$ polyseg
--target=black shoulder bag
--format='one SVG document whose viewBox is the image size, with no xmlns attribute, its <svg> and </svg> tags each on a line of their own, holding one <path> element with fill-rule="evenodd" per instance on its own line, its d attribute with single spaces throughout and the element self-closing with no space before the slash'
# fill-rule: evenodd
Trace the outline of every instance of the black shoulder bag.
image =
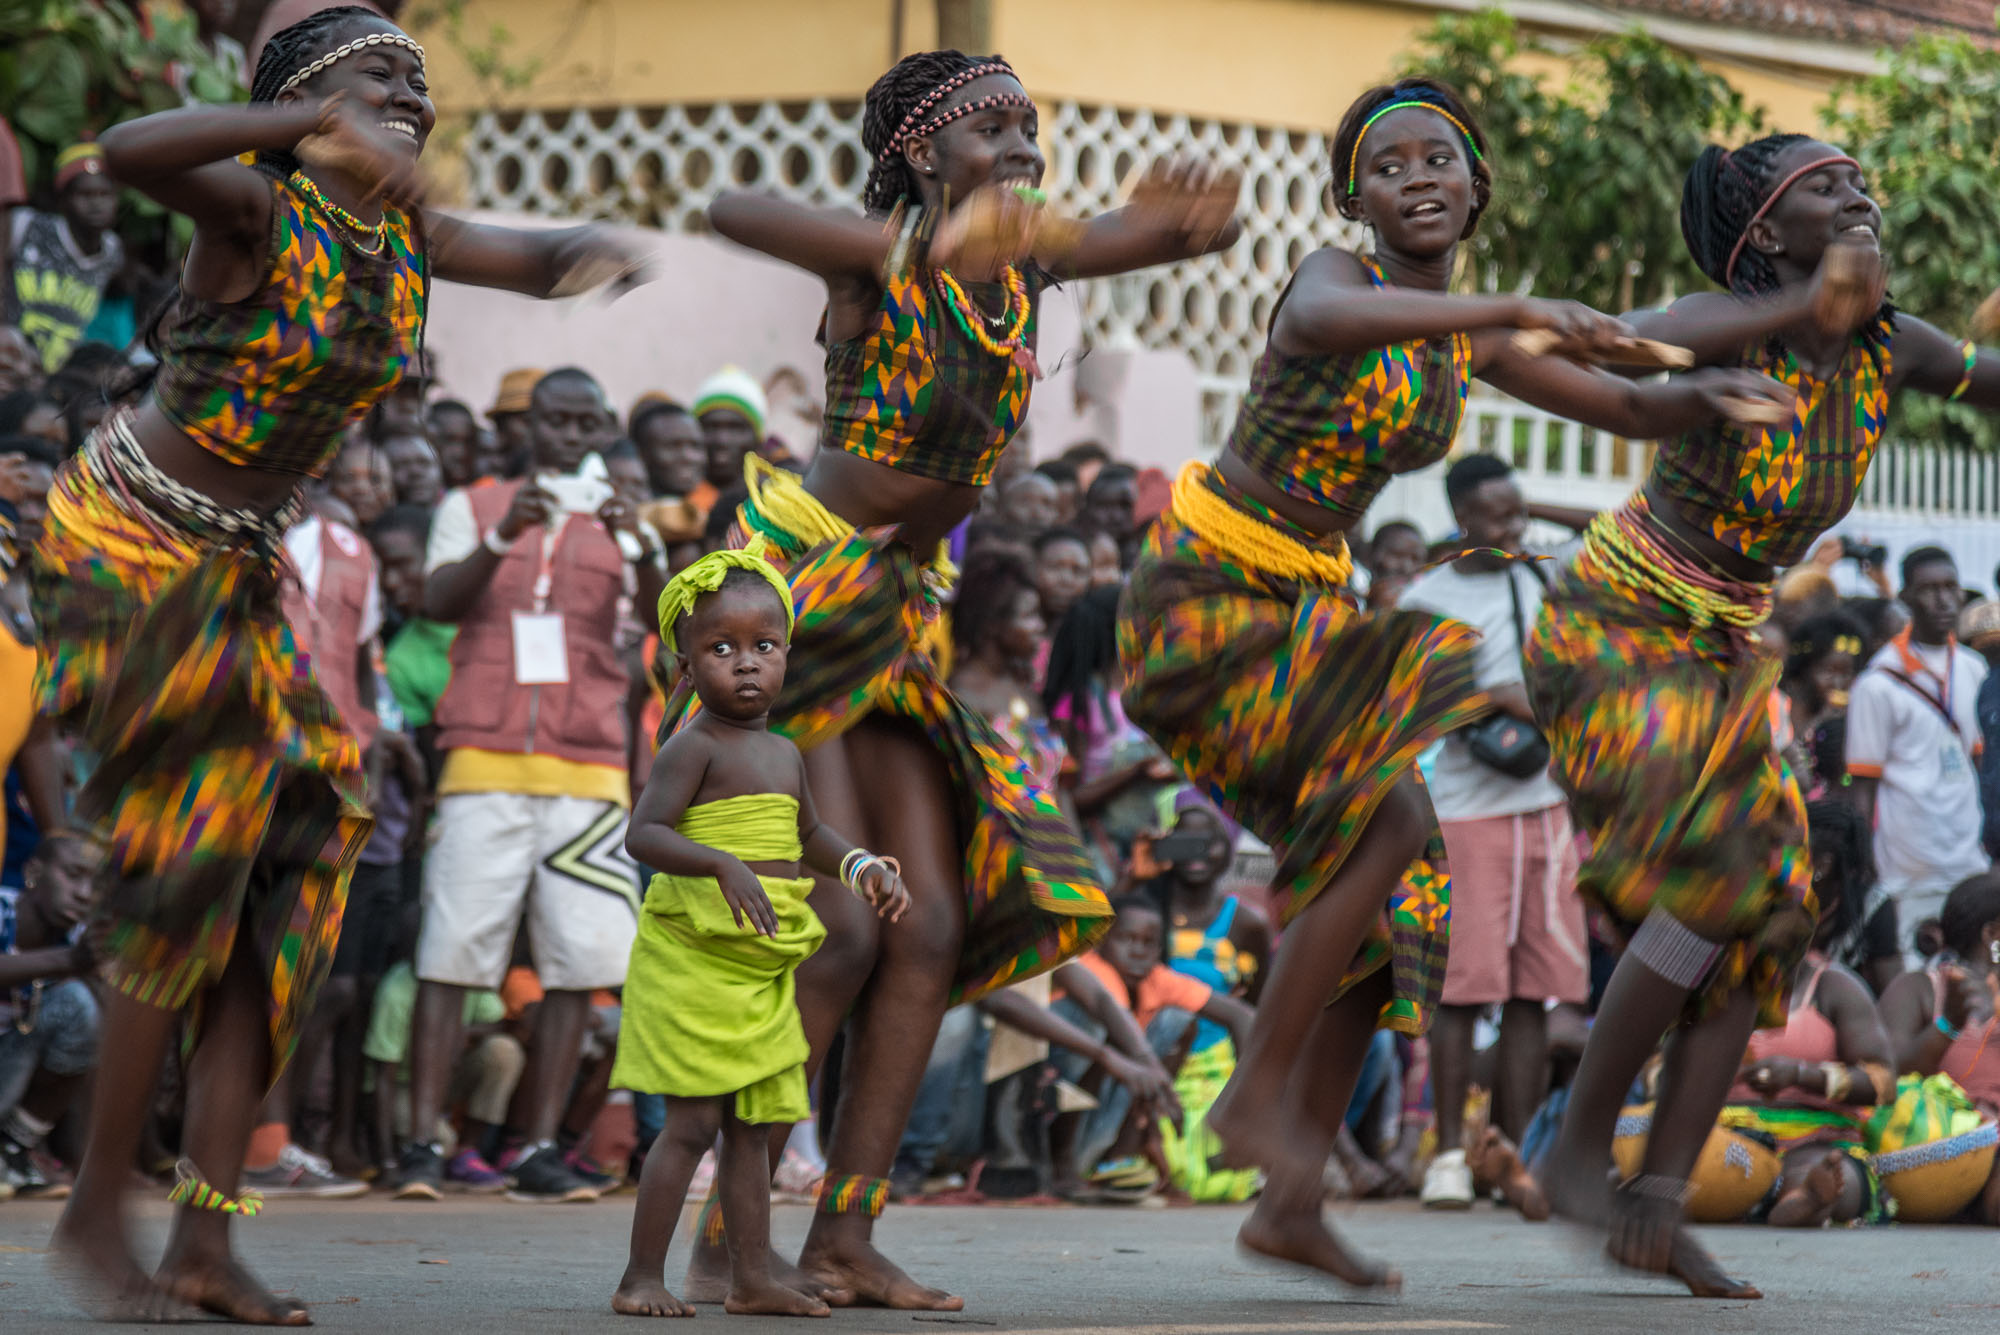
<svg viewBox="0 0 2000 1335">
<path fill-rule="evenodd" d="M 1543 771 L 1550 761 L 1551 753 L 1547 741 L 1533 724 L 1498 711 L 1462 730 L 1471 755 L 1480 762 L 1502 774 L 1515 779 L 1528 779 Z M 1525 618 L 1517 586 L 1510 568 L 1505 571 L 1517 637 L 1516 654 L 1525 649 Z M 1530 567 L 1532 576 L 1540 576 Z"/>
</svg>

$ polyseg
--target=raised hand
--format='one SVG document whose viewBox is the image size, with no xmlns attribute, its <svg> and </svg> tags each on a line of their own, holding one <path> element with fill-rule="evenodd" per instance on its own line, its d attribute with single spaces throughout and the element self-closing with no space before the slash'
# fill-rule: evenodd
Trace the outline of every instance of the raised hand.
<svg viewBox="0 0 2000 1335">
<path fill-rule="evenodd" d="M 929 247 L 930 262 L 971 281 L 990 281 L 997 278 L 1007 266 L 1028 256 L 1033 249 L 1044 220 L 1044 205 L 1038 200 L 1010 186 L 991 185 L 977 190 L 942 221 Z"/>
<path fill-rule="evenodd" d="M 1583 361 L 1612 360 L 1631 353 L 1637 342 L 1633 329 L 1623 321 L 1573 301 L 1524 298 L 1516 319 L 1516 328 L 1540 335 L 1532 339 L 1517 337 L 1516 346 L 1531 355 L 1560 355 Z"/>
<path fill-rule="evenodd" d="M 1139 225 L 1205 241 L 1226 227 L 1235 215 L 1241 195 L 1242 177 L 1240 169 L 1199 159 L 1176 158 L 1152 162 L 1129 182 L 1124 210 Z"/>
<path fill-rule="evenodd" d="M 1874 245 L 1861 243 L 1837 243 L 1828 247 L 1810 285 L 1813 320 L 1827 333 L 1849 333 L 1874 316 L 1886 297 L 1887 275 L 1882 254 Z"/>
<path fill-rule="evenodd" d="M 387 199 L 404 206 L 419 204 L 431 185 L 420 165 L 412 139 L 383 127 L 371 114 L 338 91 L 322 102 L 317 127 L 295 145 L 294 154 L 302 163 L 319 170 L 347 175 L 365 184 L 364 200 Z"/>
</svg>

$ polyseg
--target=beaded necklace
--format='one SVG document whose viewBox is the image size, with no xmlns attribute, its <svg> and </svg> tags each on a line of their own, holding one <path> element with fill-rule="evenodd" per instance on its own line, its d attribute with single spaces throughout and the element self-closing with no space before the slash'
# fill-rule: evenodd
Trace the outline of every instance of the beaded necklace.
<svg viewBox="0 0 2000 1335">
<path fill-rule="evenodd" d="M 947 270 L 939 268 L 934 271 L 937 290 L 968 338 L 993 356 L 1013 359 L 1033 370 L 1033 357 L 1026 345 L 1026 334 L 1034 311 L 1025 280 L 1016 267 L 1009 265 L 1002 276 L 1008 295 L 1006 306 L 998 316 L 985 316 Z M 1004 334 L 997 339 L 983 327 L 989 323 L 1005 329 Z"/>
<path fill-rule="evenodd" d="M 349 239 L 365 254 L 378 255 L 386 242 L 386 217 L 371 225 L 333 202 L 325 195 L 313 180 L 301 171 L 295 171 L 289 179 L 291 184 L 321 209 L 331 220 L 351 234 Z M 373 246 L 363 245 L 363 237 L 372 238 Z"/>
</svg>

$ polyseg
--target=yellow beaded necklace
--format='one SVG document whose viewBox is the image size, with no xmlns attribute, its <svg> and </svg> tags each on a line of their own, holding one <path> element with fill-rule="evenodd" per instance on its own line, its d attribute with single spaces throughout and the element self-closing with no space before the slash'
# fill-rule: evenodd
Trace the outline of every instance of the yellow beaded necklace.
<svg viewBox="0 0 2000 1335">
<path fill-rule="evenodd" d="M 967 336 L 990 354 L 997 357 L 1012 357 L 1023 348 L 1026 333 L 1033 311 L 1025 280 L 1016 267 L 1009 265 L 1002 278 L 1008 293 L 1007 306 L 1001 317 L 994 317 L 996 324 L 1004 319 L 1006 330 L 1004 337 L 996 339 L 983 328 L 987 321 L 952 275 L 942 267 L 935 270 L 938 289 Z"/>
<path fill-rule="evenodd" d="M 290 183 L 315 204 L 335 223 L 350 233 L 356 247 L 369 255 L 379 254 L 386 242 L 386 217 L 371 225 L 329 199 L 311 178 L 296 170 L 289 179 Z M 362 238 L 372 239 L 373 245 L 363 245 Z"/>
</svg>

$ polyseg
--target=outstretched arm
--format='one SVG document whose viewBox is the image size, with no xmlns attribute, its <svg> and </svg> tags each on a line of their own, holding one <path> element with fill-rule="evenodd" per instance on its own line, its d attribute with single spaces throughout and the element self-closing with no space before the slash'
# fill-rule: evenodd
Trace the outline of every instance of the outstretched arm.
<svg viewBox="0 0 2000 1335">
<path fill-rule="evenodd" d="M 1767 377 L 1749 371 L 1709 368 L 1655 382 L 1634 382 L 1557 356 L 1524 357 L 1505 336 L 1483 335 L 1475 345 L 1475 366 L 1485 357 L 1479 376 L 1505 393 L 1572 420 L 1629 438 L 1654 439 L 1679 434 L 1730 416 L 1736 400 L 1791 412 L 1796 397 L 1790 389 Z"/>
<path fill-rule="evenodd" d="M 881 281 L 882 270 L 897 240 L 881 221 L 840 209 L 803 205 L 754 192 L 726 190 L 710 205 L 709 220 L 716 231 L 731 241 L 783 261 L 829 281 Z"/>
<path fill-rule="evenodd" d="M 422 211 L 434 276 L 445 280 L 517 293 L 540 299 L 573 295 L 611 280 L 630 280 L 642 273 L 646 248 L 638 237 L 617 228 L 599 225 L 533 230 L 474 223 L 428 209 Z"/>
<path fill-rule="evenodd" d="M 1241 235 L 1241 222 L 1234 216 L 1241 192 L 1241 172 L 1200 162 L 1166 161 L 1153 163 L 1134 186 L 1126 205 L 1085 221 L 1066 254 L 1043 255 L 1044 246 L 1036 246 L 1037 257 L 1058 276 L 1086 278 L 1122 273 L 1229 249 Z"/>
<path fill-rule="evenodd" d="M 2000 413 L 2000 351 L 1975 346 L 1972 351 L 1973 361 L 1968 381 L 1964 342 L 1949 335 L 1928 322 L 1909 315 L 1898 314 L 1894 364 L 1903 377 L 1903 386 L 1941 399 L 1955 394 L 1962 383 L 1966 386 L 1958 399 L 1971 407 L 1990 413 Z"/>
<path fill-rule="evenodd" d="M 1745 348 L 1806 321 L 1828 332 L 1852 331 L 1874 317 L 1884 299 L 1886 280 L 1881 253 L 1869 245 L 1837 244 L 1829 248 L 1809 283 L 1764 297 L 1748 298 L 1719 293 L 1693 293 L 1662 309 L 1629 313 L 1625 318 L 1640 336 L 1690 349 L 1698 366 L 1736 364 Z"/>
</svg>

